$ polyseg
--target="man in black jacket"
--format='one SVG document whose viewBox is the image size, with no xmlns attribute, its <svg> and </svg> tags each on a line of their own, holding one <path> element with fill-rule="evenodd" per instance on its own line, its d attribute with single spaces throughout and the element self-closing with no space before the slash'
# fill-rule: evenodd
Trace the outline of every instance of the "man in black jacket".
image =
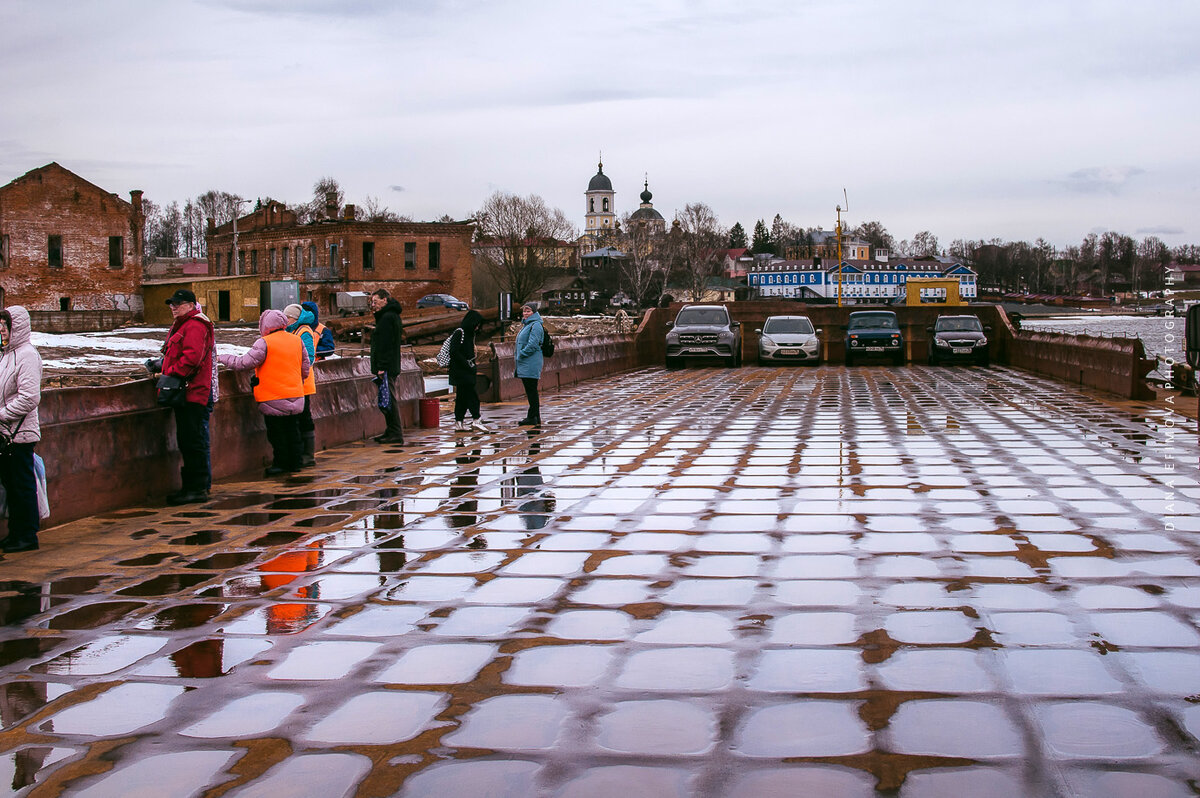
<svg viewBox="0 0 1200 798">
<path fill-rule="evenodd" d="M 391 398 L 387 408 L 380 408 L 384 415 L 386 427 L 383 434 L 375 438 L 376 442 L 388 444 L 404 444 L 402 425 L 396 393 L 396 379 L 401 370 L 401 348 L 403 337 L 401 318 L 401 305 L 384 289 L 378 289 L 371 295 L 370 300 L 376 323 L 370 342 L 370 358 L 371 368 L 378 378 L 387 381 Z"/>
</svg>

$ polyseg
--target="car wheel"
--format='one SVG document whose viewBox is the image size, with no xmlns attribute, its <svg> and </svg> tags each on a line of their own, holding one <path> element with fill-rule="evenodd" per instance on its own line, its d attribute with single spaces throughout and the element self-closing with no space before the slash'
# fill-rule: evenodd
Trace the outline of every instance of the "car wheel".
<svg viewBox="0 0 1200 798">
<path fill-rule="evenodd" d="M 736 368 L 738 364 L 736 355 L 732 355 L 724 359 L 725 365 L 728 368 Z"/>
<path fill-rule="evenodd" d="M 928 359 L 928 364 L 935 367 L 939 365 L 939 361 L 936 355 L 930 352 Z"/>
<path fill-rule="evenodd" d="M 680 358 L 667 356 L 665 359 L 665 367 L 668 369 L 676 369 L 680 367 Z"/>
<path fill-rule="evenodd" d="M 990 358 L 986 355 L 985 355 L 977 359 L 977 364 L 981 367 L 988 367 L 990 364 Z"/>
<path fill-rule="evenodd" d="M 905 360 L 902 352 L 896 354 L 893 358 L 893 365 L 898 366 L 904 365 Z"/>
<path fill-rule="evenodd" d="M 851 353 L 847 352 L 845 356 L 845 365 L 848 367 L 852 366 L 854 362 L 853 356 Z"/>
</svg>

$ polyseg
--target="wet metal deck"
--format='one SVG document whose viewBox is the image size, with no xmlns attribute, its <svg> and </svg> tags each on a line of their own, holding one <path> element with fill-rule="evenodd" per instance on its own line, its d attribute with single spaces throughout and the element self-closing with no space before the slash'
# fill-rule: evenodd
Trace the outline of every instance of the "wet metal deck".
<svg viewBox="0 0 1200 798">
<path fill-rule="evenodd" d="M 542 434 L 515 427 L 521 405 L 486 407 L 500 432 L 457 436 L 449 429 L 415 431 L 411 447 L 350 446 L 329 452 L 302 481 L 226 483 L 204 507 L 133 509 L 48 530 L 41 551 L 0 562 L 1 783 L 22 795 L 435 796 L 872 796 L 1190 796 L 1200 789 L 1200 503 L 1194 423 L 1134 405 L 1112 406 L 1040 378 L 1005 369 L 914 368 L 640 370 L 546 396 Z"/>
</svg>

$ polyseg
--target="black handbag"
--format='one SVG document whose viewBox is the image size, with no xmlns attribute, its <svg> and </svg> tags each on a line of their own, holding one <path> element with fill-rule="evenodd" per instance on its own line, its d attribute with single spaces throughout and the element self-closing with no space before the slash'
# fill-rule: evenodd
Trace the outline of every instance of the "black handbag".
<svg viewBox="0 0 1200 798">
<path fill-rule="evenodd" d="M 181 407 L 186 403 L 187 382 L 180 377 L 166 374 L 159 376 L 156 386 L 157 405 L 167 407 Z"/>
<path fill-rule="evenodd" d="M 15 435 L 20 431 L 20 429 L 28 415 L 24 415 L 11 427 L 0 424 L 0 456 L 7 454 L 14 442 Z"/>
</svg>

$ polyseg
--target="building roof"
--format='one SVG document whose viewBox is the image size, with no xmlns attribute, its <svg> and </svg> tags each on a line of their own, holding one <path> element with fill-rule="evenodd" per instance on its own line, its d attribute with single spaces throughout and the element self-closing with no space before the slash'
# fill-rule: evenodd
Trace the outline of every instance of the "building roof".
<svg viewBox="0 0 1200 798">
<path fill-rule="evenodd" d="M 588 186 L 588 191 L 613 191 L 611 180 L 607 176 L 603 174 L 602 167 L 604 167 L 600 161 L 597 174 L 592 177 Z"/>
<path fill-rule="evenodd" d="M 582 255 L 581 258 L 624 258 L 626 254 L 614 247 L 606 246 Z"/>
<path fill-rule="evenodd" d="M 664 217 L 655 209 L 651 207 L 640 207 L 629 216 L 630 220 L 662 221 L 665 223 Z"/>
</svg>

